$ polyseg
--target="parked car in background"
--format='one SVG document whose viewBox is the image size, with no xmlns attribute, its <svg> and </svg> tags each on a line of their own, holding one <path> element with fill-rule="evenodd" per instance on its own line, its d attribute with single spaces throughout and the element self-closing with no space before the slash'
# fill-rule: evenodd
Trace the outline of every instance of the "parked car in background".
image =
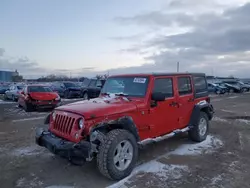
<svg viewBox="0 0 250 188">
<path fill-rule="evenodd" d="M 217 85 L 221 86 L 227 87 L 229 93 L 241 93 L 242 91 L 240 86 L 228 84 L 229 83 L 220 82 L 215 84 L 219 84 Z"/>
<path fill-rule="evenodd" d="M 224 81 L 224 83 L 229 84 L 232 86 L 236 87 L 235 88 L 240 88 L 240 91 L 238 91 L 238 89 L 237 90 L 236 92 L 245 92 L 249 90 L 250 88 L 249 89 L 248 85 L 244 84 L 243 82 L 235 81 Z"/>
<path fill-rule="evenodd" d="M 12 84 L 14 85 L 10 85 L 8 89 L 6 91 L 4 96 L 6 100 L 10 99 L 14 101 L 17 101 L 20 95 L 22 90 L 25 86 L 24 84 Z"/>
<path fill-rule="evenodd" d="M 211 93 L 221 94 L 225 94 L 227 91 L 228 93 L 228 91 L 227 87 L 218 85 L 219 84 L 212 83 L 208 83 L 208 91 Z"/>
<path fill-rule="evenodd" d="M 57 91 L 60 96 L 66 98 L 80 97 L 81 95 L 81 87 L 77 84 L 73 82 L 67 81 L 63 82 L 56 82 L 52 84 L 55 86 L 56 89 L 54 90 Z"/>
<path fill-rule="evenodd" d="M 241 86 L 242 87 L 244 92 L 249 92 L 250 90 L 250 84 L 242 82 L 243 81 L 238 81 L 238 82 Z"/>
<path fill-rule="evenodd" d="M 52 91 L 49 87 L 44 85 L 32 84 L 33 85 L 28 85 L 24 87 L 18 100 L 18 105 L 19 107 L 23 107 L 26 112 L 29 112 L 39 108 L 52 108 L 52 109 L 59 105 L 60 101 L 61 101 L 60 97 L 57 93 Z"/>
<path fill-rule="evenodd" d="M 51 82 L 53 83 L 48 83 L 48 87 L 54 92 L 59 93 L 57 94 L 61 97 L 64 97 L 64 87 L 61 86 L 63 85 L 59 82 Z"/>
<path fill-rule="evenodd" d="M 6 94 L 4 93 L 8 90 L 9 86 L 7 85 L 0 85 L 0 94 Z"/>
<path fill-rule="evenodd" d="M 105 82 L 105 80 L 101 79 L 90 79 L 88 83 L 89 84 L 85 83 L 86 84 L 88 85 L 83 85 L 82 84 L 81 91 L 81 97 L 85 100 L 92 98 L 95 98 L 99 96 L 102 88 Z"/>
</svg>

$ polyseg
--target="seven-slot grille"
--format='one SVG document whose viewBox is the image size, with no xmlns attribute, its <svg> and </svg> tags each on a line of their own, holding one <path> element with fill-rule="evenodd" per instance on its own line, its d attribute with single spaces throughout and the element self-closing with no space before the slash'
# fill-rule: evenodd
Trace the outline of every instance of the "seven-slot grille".
<svg viewBox="0 0 250 188">
<path fill-rule="evenodd" d="M 59 114 L 57 114 L 54 122 L 54 129 L 61 132 L 62 133 L 66 134 L 70 134 L 76 119 L 73 117 L 63 115 Z"/>
</svg>

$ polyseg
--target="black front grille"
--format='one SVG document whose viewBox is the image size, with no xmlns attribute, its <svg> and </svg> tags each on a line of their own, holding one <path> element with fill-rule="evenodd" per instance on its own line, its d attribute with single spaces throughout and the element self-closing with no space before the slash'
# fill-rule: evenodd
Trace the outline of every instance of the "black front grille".
<svg viewBox="0 0 250 188">
<path fill-rule="evenodd" d="M 61 132 L 62 133 L 66 134 L 70 134 L 72 129 L 75 122 L 75 118 L 73 117 L 66 116 L 58 114 L 57 113 L 54 123 L 54 129 Z"/>
</svg>

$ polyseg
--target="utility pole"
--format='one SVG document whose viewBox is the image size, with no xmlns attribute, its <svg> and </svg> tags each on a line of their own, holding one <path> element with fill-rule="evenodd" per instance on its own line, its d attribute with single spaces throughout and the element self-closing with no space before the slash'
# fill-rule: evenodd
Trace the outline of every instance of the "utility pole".
<svg viewBox="0 0 250 188">
<path fill-rule="evenodd" d="M 179 72 L 179 62 L 177 62 L 177 72 Z"/>
</svg>

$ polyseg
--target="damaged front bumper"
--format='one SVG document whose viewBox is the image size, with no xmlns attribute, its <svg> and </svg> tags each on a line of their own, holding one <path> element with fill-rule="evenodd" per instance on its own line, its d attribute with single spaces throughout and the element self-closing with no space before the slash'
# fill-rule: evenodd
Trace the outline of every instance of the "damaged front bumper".
<svg viewBox="0 0 250 188">
<path fill-rule="evenodd" d="M 71 142 L 58 137 L 49 131 L 47 131 L 41 128 L 37 128 L 36 131 L 36 143 L 40 146 L 47 148 L 48 150 L 54 154 L 58 155 L 71 161 L 74 160 L 78 160 L 82 159 L 83 160 L 88 161 L 92 160 L 91 143 L 87 141 L 82 141 L 78 143 Z"/>
</svg>

